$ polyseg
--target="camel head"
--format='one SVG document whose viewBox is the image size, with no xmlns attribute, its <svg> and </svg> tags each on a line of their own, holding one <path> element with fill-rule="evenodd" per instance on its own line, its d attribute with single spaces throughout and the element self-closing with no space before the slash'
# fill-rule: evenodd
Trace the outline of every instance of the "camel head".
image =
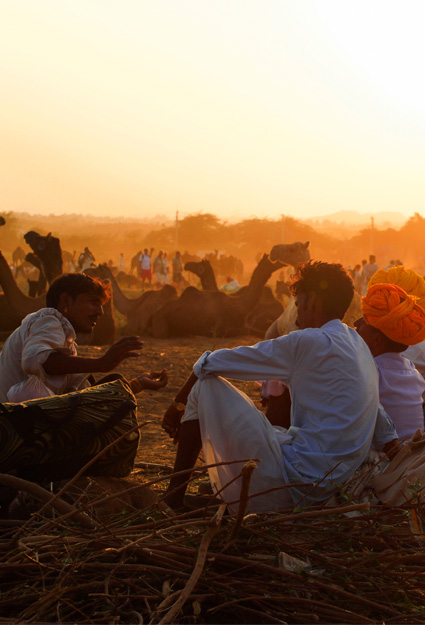
<svg viewBox="0 0 425 625">
<path fill-rule="evenodd" d="M 284 265 L 290 265 L 294 267 L 309 260 L 310 258 L 310 254 L 308 249 L 309 243 L 296 242 L 291 244 L 280 244 L 273 246 L 273 247 L 270 253 L 270 259 L 274 261 L 282 261 Z"/>
<path fill-rule="evenodd" d="M 211 271 L 212 268 L 209 260 L 205 258 L 198 262 L 192 261 L 186 262 L 184 266 L 184 271 L 189 271 L 199 276 Z"/>
<path fill-rule="evenodd" d="M 6 224 L 6 221 L 4 217 L 2 216 L 0 216 L 0 226 L 2 226 Z"/>
</svg>

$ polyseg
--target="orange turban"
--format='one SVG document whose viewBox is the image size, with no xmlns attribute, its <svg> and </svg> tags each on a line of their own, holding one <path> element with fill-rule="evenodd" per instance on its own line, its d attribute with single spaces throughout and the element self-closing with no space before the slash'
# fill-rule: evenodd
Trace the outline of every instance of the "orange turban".
<svg viewBox="0 0 425 625">
<path fill-rule="evenodd" d="M 375 284 L 381 283 L 397 285 L 405 291 L 409 295 L 417 297 L 418 299 L 417 303 L 425 309 L 425 282 L 424 278 L 412 270 L 406 269 L 402 265 L 400 266 L 392 267 L 387 270 L 383 269 L 378 270 L 371 278 L 368 284 L 369 287 Z"/>
<path fill-rule="evenodd" d="M 381 283 L 369 286 L 366 296 L 362 297 L 362 310 L 364 319 L 366 323 L 380 330 L 390 339 L 404 345 L 415 345 L 425 339 L 425 309 L 416 303 L 418 298 L 407 294 L 403 289 L 395 285 Z"/>
</svg>

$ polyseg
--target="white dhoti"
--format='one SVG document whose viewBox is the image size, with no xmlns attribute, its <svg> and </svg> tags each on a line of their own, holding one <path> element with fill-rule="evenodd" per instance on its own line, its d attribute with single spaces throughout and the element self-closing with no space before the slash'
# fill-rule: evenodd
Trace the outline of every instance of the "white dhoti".
<svg viewBox="0 0 425 625">
<path fill-rule="evenodd" d="M 261 460 L 252 475 L 250 482 L 248 512 L 259 512 L 280 510 L 294 505 L 283 475 L 281 445 L 290 442 L 290 438 L 279 428 L 272 426 L 265 416 L 258 410 L 250 398 L 221 377 L 209 377 L 197 381 L 189 395 L 183 421 L 199 420 L 205 463 L 209 464 L 254 458 Z M 244 462 L 210 468 L 209 475 L 214 492 L 224 489 L 220 496 L 228 503 L 239 500 L 241 484 L 241 478 L 232 482 L 240 473 Z M 260 496 L 253 495 L 273 488 L 279 489 Z M 235 503 L 233 510 L 238 509 Z"/>
</svg>

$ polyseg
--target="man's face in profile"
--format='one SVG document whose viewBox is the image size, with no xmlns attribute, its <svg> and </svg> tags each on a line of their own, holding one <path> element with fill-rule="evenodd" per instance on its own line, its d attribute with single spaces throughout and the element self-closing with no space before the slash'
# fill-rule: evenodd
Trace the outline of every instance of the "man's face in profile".
<svg viewBox="0 0 425 625">
<path fill-rule="evenodd" d="M 310 327 L 314 327 L 314 311 L 313 307 L 314 293 L 305 293 L 301 291 L 296 296 L 297 315 L 296 324 L 299 329 L 304 329 Z"/>
</svg>

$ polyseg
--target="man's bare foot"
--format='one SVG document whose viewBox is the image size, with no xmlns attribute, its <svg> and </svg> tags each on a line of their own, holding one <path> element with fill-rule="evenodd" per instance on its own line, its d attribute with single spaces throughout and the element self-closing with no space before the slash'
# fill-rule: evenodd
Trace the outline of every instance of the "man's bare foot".
<svg viewBox="0 0 425 625">
<path fill-rule="evenodd" d="M 176 440 L 178 435 L 179 430 L 181 421 L 184 411 L 178 410 L 172 403 L 165 413 L 162 421 L 161 426 L 169 435 L 172 438 Z"/>
</svg>

